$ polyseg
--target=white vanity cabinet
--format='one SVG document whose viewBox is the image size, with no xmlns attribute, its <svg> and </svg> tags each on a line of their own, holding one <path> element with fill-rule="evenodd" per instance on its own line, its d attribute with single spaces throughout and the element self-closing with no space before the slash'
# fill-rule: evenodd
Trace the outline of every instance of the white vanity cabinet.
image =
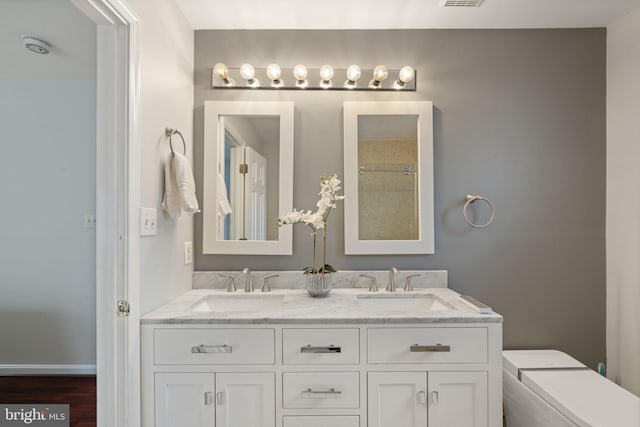
<svg viewBox="0 0 640 427">
<path fill-rule="evenodd" d="M 353 323 L 320 322 L 238 323 L 218 324 L 211 322 L 173 324 L 165 322 L 142 322 L 142 427 L 173 427 L 179 425 L 194 427 L 447 427 L 502 427 L 502 385 L 501 372 L 502 326 L 498 315 L 489 320 L 412 322 L 375 323 L 364 321 Z"/>
<path fill-rule="evenodd" d="M 170 373 L 161 372 L 155 375 L 155 427 L 172 427 L 179 426 L 202 427 L 222 426 L 226 427 L 239 426 L 271 427 L 275 426 L 275 385 L 273 373 Z M 251 402 L 251 410 L 247 410 L 247 402 Z"/>
</svg>

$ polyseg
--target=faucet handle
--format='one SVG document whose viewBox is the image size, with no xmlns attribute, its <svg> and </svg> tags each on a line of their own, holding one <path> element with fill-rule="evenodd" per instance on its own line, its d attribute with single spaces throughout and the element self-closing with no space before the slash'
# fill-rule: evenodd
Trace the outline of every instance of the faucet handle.
<svg viewBox="0 0 640 427">
<path fill-rule="evenodd" d="M 224 274 L 219 274 L 220 277 L 230 279 L 229 284 L 227 288 L 227 292 L 233 292 L 237 291 L 237 288 L 235 284 L 235 277 L 230 275 Z"/>
<path fill-rule="evenodd" d="M 420 276 L 420 274 L 413 274 L 408 276 L 407 275 L 405 282 L 404 291 L 413 291 L 414 289 L 411 283 L 411 280 L 412 278 Z"/>
<path fill-rule="evenodd" d="M 279 275 L 277 274 L 272 274 L 274 275 L 269 275 L 263 278 L 263 286 L 261 290 L 263 292 L 270 292 L 271 290 L 270 286 L 269 285 L 269 281 L 270 279 L 279 277 Z"/>
<path fill-rule="evenodd" d="M 373 276 L 365 274 L 361 274 L 360 277 L 362 277 L 370 279 L 369 292 L 378 292 L 378 288 L 376 282 L 376 278 Z"/>
</svg>

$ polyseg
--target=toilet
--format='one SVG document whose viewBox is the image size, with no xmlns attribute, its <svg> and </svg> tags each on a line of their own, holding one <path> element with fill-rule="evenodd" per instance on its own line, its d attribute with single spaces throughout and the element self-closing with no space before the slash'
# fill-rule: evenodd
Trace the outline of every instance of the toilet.
<svg viewBox="0 0 640 427">
<path fill-rule="evenodd" d="M 554 350 L 503 350 L 503 399 L 506 427 L 640 427 L 640 398 L 600 375 L 565 353 Z"/>
</svg>

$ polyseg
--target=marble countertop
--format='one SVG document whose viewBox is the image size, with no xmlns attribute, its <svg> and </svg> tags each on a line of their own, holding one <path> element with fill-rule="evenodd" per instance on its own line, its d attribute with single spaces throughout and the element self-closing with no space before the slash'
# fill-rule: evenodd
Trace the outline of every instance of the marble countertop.
<svg viewBox="0 0 640 427">
<path fill-rule="evenodd" d="M 459 294 L 447 288 L 422 288 L 410 292 L 400 291 L 393 293 L 382 291 L 376 293 L 368 292 L 365 288 L 334 289 L 326 298 L 311 298 L 304 289 L 279 289 L 266 293 L 259 292 L 247 293 L 240 291 L 232 293 L 217 289 L 196 289 L 189 291 L 170 302 L 141 317 L 141 324 L 284 324 L 381 323 L 385 324 L 402 323 L 502 323 L 502 316 L 493 312 L 481 313 L 474 307 L 461 299 Z M 429 295 L 433 295 L 450 306 L 450 310 L 427 311 L 364 310 L 359 302 L 359 298 L 409 298 Z M 282 301 L 277 308 L 269 311 L 234 311 L 224 308 L 219 311 L 198 311 L 193 309 L 197 306 L 202 306 L 203 298 L 209 297 L 239 299 L 269 299 Z M 224 306 L 224 299 L 219 303 Z"/>
</svg>

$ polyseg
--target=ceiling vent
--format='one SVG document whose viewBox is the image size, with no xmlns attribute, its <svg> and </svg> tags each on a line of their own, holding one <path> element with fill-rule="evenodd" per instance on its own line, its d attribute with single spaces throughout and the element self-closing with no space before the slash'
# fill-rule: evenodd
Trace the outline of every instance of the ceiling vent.
<svg viewBox="0 0 640 427">
<path fill-rule="evenodd" d="M 483 0 L 441 0 L 439 4 L 440 7 L 478 7 L 482 4 Z"/>
</svg>

